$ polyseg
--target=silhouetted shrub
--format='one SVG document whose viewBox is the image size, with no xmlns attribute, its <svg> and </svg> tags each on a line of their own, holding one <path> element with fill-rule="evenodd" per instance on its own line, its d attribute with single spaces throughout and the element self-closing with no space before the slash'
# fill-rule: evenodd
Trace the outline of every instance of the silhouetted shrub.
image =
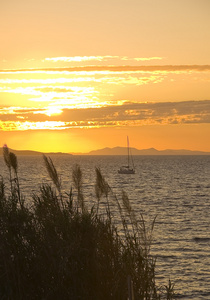
<svg viewBox="0 0 210 300">
<path fill-rule="evenodd" d="M 77 164 L 73 170 L 73 186 L 67 198 L 61 191 L 61 182 L 51 158 L 43 157 L 49 174 L 54 184 L 54 187 L 48 184 L 41 185 L 39 193 L 33 194 L 32 207 L 28 209 L 20 192 L 17 160 L 5 145 L 4 158 L 10 174 L 10 194 L 6 195 L 3 177 L 0 181 L 0 299 L 40 299 L 70 299 L 74 300 L 85 299 L 95 300 L 160 299 L 164 298 L 173 299 L 173 286 L 166 287 L 167 294 L 160 292 L 155 283 L 155 261 L 150 255 L 151 237 L 154 221 L 150 230 L 147 230 L 142 216 L 138 221 L 132 209 L 127 195 L 123 191 L 121 201 L 118 200 L 103 177 L 99 169 L 96 169 L 96 203 L 89 212 L 86 207 L 82 190 L 82 173 L 80 168 Z M 113 213 L 111 207 L 117 205 L 119 215 L 121 219 L 121 229 L 117 228 L 113 221 Z M 76 200 L 73 197 L 72 189 L 76 189 L 77 193 Z M 100 203 L 104 196 L 106 206 L 101 207 Z"/>
</svg>

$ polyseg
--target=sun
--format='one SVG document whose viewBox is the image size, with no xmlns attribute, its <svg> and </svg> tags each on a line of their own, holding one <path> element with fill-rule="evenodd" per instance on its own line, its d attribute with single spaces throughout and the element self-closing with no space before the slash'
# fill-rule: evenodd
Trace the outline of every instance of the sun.
<svg viewBox="0 0 210 300">
<path fill-rule="evenodd" d="M 62 114 L 63 110 L 58 107 L 54 106 L 55 107 L 51 106 L 53 107 L 48 107 L 45 112 L 46 115 L 49 116 L 58 115 Z"/>
</svg>

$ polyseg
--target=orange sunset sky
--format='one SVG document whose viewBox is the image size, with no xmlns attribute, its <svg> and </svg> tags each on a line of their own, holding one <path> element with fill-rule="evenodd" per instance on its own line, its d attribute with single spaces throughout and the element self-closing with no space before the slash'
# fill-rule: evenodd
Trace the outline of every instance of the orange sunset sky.
<svg viewBox="0 0 210 300">
<path fill-rule="evenodd" d="M 0 2 L 0 134 L 1 146 L 6 143 L 11 149 L 63 152 L 86 152 L 105 147 L 126 146 L 126 136 L 129 135 L 131 146 L 140 149 L 153 147 L 159 150 L 166 149 L 184 149 L 210 151 L 210 5 L 210 0 L 79 0 L 12 0 Z"/>
</svg>

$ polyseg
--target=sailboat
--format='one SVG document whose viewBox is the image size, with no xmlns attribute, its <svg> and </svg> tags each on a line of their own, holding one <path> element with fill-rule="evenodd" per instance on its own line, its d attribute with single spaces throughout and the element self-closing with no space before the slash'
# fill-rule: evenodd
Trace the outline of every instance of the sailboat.
<svg viewBox="0 0 210 300">
<path fill-rule="evenodd" d="M 135 174 L 135 169 L 134 165 L 130 151 L 129 144 L 129 139 L 127 136 L 127 156 L 128 164 L 124 166 L 123 167 L 122 165 L 118 171 L 119 174 Z M 131 168 L 130 164 L 131 162 L 132 166 Z"/>
</svg>

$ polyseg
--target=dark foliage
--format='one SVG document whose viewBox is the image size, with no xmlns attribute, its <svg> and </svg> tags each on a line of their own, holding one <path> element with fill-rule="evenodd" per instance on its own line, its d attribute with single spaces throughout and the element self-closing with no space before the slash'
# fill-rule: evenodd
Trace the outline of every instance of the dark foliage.
<svg viewBox="0 0 210 300">
<path fill-rule="evenodd" d="M 73 184 L 77 191 L 77 198 L 74 202 L 71 192 L 66 198 L 61 193 L 60 180 L 52 161 L 44 158 L 49 173 L 55 185 L 55 189 L 51 186 L 46 184 L 41 186 L 39 194 L 33 195 L 32 208 L 28 209 L 20 193 L 17 172 L 17 161 L 6 148 L 5 153 L 5 161 L 11 174 L 11 168 L 15 169 L 14 178 L 11 177 L 11 193 L 6 196 L 4 180 L 0 179 L 0 299 L 16 300 L 35 299 L 70 299 L 75 300 L 79 299 L 106 300 L 148 299 L 159 299 L 165 295 L 158 293 L 155 283 L 155 262 L 149 255 L 151 239 L 146 232 L 143 220 L 139 226 L 128 202 L 128 198 L 123 194 L 124 200 L 127 204 L 127 212 L 125 213 L 116 197 L 113 196 L 111 190 L 98 169 L 96 171 L 96 184 L 97 198 L 96 209 L 92 208 L 89 212 L 85 207 L 82 191 L 82 173 L 78 165 L 73 169 Z M 124 235 L 120 235 L 118 229 L 112 222 L 110 206 L 106 207 L 106 214 L 102 217 L 98 214 L 100 202 L 102 196 L 106 198 L 108 206 L 109 201 L 117 201 L 116 205 L 118 206 L 124 230 Z M 127 219 L 128 215 L 133 222 L 132 230 L 128 230 Z M 172 299 L 174 292 L 167 287 L 167 299 Z"/>
</svg>

